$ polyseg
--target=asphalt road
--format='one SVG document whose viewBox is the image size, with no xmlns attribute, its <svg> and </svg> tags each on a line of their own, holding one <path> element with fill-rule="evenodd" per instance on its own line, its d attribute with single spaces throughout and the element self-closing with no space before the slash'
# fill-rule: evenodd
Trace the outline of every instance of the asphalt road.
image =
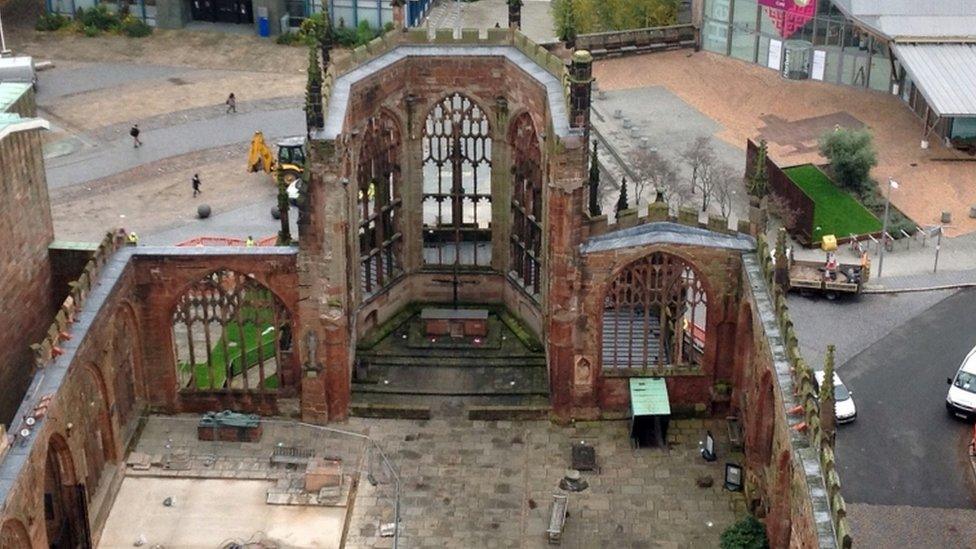
<svg viewBox="0 0 976 549">
<path fill-rule="evenodd" d="M 106 177 L 148 163 L 193 152 L 249 141 L 256 130 L 262 130 L 270 140 L 281 136 L 302 135 L 305 131 L 304 115 L 301 109 L 290 109 L 251 112 L 225 116 L 214 119 L 198 120 L 179 125 L 142 132 L 140 138 L 144 145 L 138 149 L 134 147 L 129 136 L 66 156 L 55 158 L 46 162 L 47 179 L 49 188 L 54 189 Z"/>
<path fill-rule="evenodd" d="M 947 390 L 945 379 L 954 374 L 963 358 L 976 344 L 976 324 L 973 320 L 976 307 L 975 290 L 958 291 L 896 327 L 841 366 L 838 371 L 853 392 L 858 409 L 858 420 L 839 429 L 837 447 L 838 462 L 845 500 L 858 503 L 951 508 L 972 508 L 976 503 L 976 485 L 966 452 L 972 425 L 948 416 L 943 405 Z M 843 331 L 845 326 L 834 324 L 834 330 Z M 847 303 L 840 307 L 857 307 L 858 303 Z"/>
</svg>

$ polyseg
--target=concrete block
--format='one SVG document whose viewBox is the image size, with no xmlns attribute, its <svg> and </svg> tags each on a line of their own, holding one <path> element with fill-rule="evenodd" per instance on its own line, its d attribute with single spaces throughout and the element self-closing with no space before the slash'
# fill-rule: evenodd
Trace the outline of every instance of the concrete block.
<svg viewBox="0 0 976 549">
<path fill-rule="evenodd" d="M 429 41 L 429 37 L 427 29 L 423 28 L 410 28 L 405 34 L 406 42 L 411 43 L 425 43 Z"/>
<path fill-rule="evenodd" d="M 685 225 L 694 226 L 698 226 L 698 212 L 696 208 L 688 206 L 682 206 L 679 211 L 678 218 L 678 223 Z"/>
<path fill-rule="evenodd" d="M 502 28 L 489 28 L 487 31 L 487 41 L 491 43 L 504 44 L 510 42 L 509 37 L 509 33 L 508 29 Z"/>
<path fill-rule="evenodd" d="M 708 229 L 719 232 L 728 232 L 728 219 L 724 217 L 716 215 L 709 215 L 707 223 Z"/>
<path fill-rule="evenodd" d="M 625 210 L 621 210 L 617 215 L 617 228 L 620 229 L 628 228 L 636 226 L 638 222 L 638 212 L 636 208 L 630 208 Z"/>
<path fill-rule="evenodd" d="M 653 222 L 662 222 L 668 220 L 670 212 L 667 203 L 661 202 L 651 202 L 647 208 L 647 213 L 648 221 Z"/>
<path fill-rule="evenodd" d="M 480 37 L 478 29 L 466 29 L 461 30 L 461 42 L 467 44 L 475 44 L 479 42 Z"/>
<path fill-rule="evenodd" d="M 454 33 L 453 29 L 445 29 L 437 29 L 435 34 L 434 41 L 436 43 L 454 43 Z"/>
</svg>

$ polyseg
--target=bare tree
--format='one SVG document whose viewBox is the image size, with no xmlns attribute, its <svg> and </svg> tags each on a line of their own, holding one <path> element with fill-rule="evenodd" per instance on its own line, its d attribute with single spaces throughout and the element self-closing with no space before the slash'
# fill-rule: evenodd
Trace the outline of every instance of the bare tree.
<svg viewBox="0 0 976 549">
<path fill-rule="evenodd" d="M 711 187 L 710 191 L 714 200 L 718 203 L 720 210 L 721 216 L 728 218 L 732 211 L 733 203 L 736 189 L 741 188 L 742 176 L 733 167 L 724 162 L 720 162 L 710 169 Z"/>
<path fill-rule="evenodd" d="M 639 207 L 647 192 L 676 186 L 677 180 L 677 174 L 673 164 L 656 151 L 640 148 L 631 154 L 631 167 L 636 177 L 634 184 L 635 193 L 634 205 Z"/>
<path fill-rule="evenodd" d="M 690 168 L 692 173 L 691 180 L 691 194 L 694 194 L 696 188 L 701 188 L 701 178 L 704 174 L 715 162 L 715 154 L 712 145 L 711 138 L 707 136 L 703 136 L 695 139 L 685 150 L 682 154 L 682 157 Z"/>
<path fill-rule="evenodd" d="M 767 197 L 768 210 L 770 214 L 780 219 L 783 226 L 789 230 L 793 230 L 798 220 L 800 210 L 791 208 L 790 204 L 787 199 L 780 194 L 774 193 L 770 193 Z"/>
</svg>

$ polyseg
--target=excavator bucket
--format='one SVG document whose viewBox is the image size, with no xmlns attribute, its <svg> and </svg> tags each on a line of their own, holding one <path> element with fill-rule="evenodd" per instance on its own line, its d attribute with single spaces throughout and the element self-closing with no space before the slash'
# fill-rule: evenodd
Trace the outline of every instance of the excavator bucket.
<svg viewBox="0 0 976 549">
<path fill-rule="evenodd" d="M 271 173 L 273 169 L 273 165 L 274 161 L 272 153 L 265 141 L 262 132 L 256 131 L 252 139 L 248 155 L 248 164 L 247 168 L 249 172 L 255 172 L 260 169 L 267 173 Z"/>
</svg>

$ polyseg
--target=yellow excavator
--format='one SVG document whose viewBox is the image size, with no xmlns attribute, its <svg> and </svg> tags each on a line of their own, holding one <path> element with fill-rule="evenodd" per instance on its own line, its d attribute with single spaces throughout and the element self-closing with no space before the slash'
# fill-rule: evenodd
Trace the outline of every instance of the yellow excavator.
<svg viewBox="0 0 976 549">
<path fill-rule="evenodd" d="M 290 187 L 300 180 L 302 176 L 306 159 L 305 148 L 305 138 L 300 136 L 283 138 L 276 142 L 277 152 L 277 159 L 273 155 L 261 131 L 256 131 L 252 139 L 248 156 L 248 172 L 255 172 L 262 170 L 266 173 L 272 174 L 276 182 L 279 171 L 285 183 Z"/>
</svg>

